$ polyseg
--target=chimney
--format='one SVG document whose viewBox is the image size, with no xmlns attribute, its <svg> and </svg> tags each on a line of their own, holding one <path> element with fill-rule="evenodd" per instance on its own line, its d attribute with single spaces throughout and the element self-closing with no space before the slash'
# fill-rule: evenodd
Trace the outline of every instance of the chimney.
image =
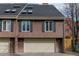
<svg viewBox="0 0 79 59">
<path fill-rule="evenodd" d="M 43 3 L 43 5 L 48 5 L 48 3 Z"/>
</svg>

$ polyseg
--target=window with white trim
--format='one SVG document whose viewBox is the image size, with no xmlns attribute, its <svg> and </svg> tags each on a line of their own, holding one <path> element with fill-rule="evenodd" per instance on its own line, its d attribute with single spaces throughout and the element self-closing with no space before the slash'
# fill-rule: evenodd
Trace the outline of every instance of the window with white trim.
<svg viewBox="0 0 79 59">
<path fill-rule="evenodd" d="M 1 20 L 0 23 L 0 31 L 4 31 L 11 32 L 11 20 Z"/>
<path fill-rule="evenodd" d="M 55 32 L 55 22 L 53 21 L 44 21 L 44 31 L 47 32 Z"/>
<path fill-rule="evenodd" d="M 31 30 L 31 22 L 29 21 L 21 21 L 21 32 L 30 32 Z"/>
</svg>

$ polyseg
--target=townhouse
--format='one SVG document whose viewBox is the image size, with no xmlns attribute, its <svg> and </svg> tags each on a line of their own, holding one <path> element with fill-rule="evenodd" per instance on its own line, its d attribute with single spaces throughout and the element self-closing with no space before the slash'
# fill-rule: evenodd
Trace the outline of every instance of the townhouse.
<svg viewBox="0 0 79 59">
<path fill-rule="evenodd" d="M 63 52 L 64 48 L 63 50 L 64 47 L 63 46 L 64 30 L 64 17 L 53 5 L 45 4 L 33 4 L 21 3 L 17 3 L 11 4 L 7 3 L 5 4 L 0 4 L 0 53 L 50 53 Z"/>
</svg>

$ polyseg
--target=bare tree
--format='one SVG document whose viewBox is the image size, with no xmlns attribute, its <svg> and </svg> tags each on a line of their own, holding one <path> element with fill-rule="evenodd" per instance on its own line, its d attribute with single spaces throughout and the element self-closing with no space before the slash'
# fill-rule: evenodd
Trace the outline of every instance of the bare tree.
<svg viewBox="0 0 79 59">
<path fill-rule="evenodd" d="M 71 28 L 70 28 L 72 32 L 72 39 L 73 47 L 73 51 L 75 51 L 76 46 L 78 42 L 78 38 L 77 40 L 78 36 L 78 31 L 76 22 L 77 24 L 78 22 L 78 11 L 79 13 L 78 8 L 79 10 L 78 5 L 77 3 L 68 3 L 64 5 L 66 5 L 66 6 L 64 10 L 67 17 L 68 17 L 72 19 L 72 26 L 69 24 L 67 25 L 71 26 Z"/>
<path fill-rule="evenodd" d="M 65 16 L 70 18 L 71 16 L 71 12 L 70 8 L 69 3 L 64 3 L 65 6 L 63 7 L 65 15 Z"/>
</svg>

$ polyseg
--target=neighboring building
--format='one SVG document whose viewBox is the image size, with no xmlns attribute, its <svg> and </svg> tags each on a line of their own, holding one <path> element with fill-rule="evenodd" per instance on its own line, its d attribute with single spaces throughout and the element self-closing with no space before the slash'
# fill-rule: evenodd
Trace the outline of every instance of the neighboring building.
<svg viewBox="0 0 79 59">
<path fill-rule="evenodd" d="M 63 52 L 63 47 L 64 49 L 63 45 L 64 43 L 63 44 L 64 34 L 64 17 L 53 5 L 49 5 L 45 4 L 44 5 L 34 4 L 23 4 L 25 3 L 21 4 L 20 3 L 18 4 L 0 4 L 0 53 L 48 53 Z"/>
<path fill-rule="evenodd" d="M 72 19 L 70 18 L 65 18 L 64 23 L 64 50 L 71 50 L 72 46 Z"/>
</svg>

